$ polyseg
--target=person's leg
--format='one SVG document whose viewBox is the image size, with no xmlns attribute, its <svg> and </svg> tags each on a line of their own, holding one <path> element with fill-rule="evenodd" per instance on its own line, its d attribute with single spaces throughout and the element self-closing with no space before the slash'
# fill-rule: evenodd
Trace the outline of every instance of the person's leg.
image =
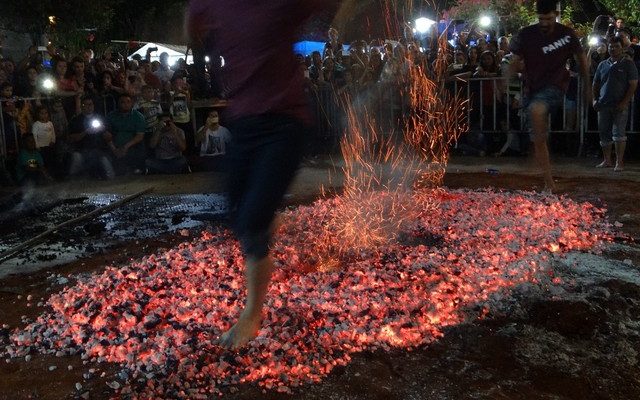
<svg viewBox="0 0 640 400">
<path fill-rule="evenodd" d="M 626 136 L 626 127 L 628 119 L 628 111 L 627 110 L 615 114 L 613 126 L 612 131 L 612 138 L 614 143 L 616 158 L 616 162 L 614 170 L 615 172 L 619 172 L 624 170 L 624 154 L 626 146 L 627 137 Z"/>
<path fill-rule="evenodd" d="M 81 153 L 79 152 L 73 152 L 71 155 L 70 160 L 70 164 L 69 168 L 68 175 L 72 177 L 77 175 L 81 172 L 83 163 L 83 157 Z"/>
<path fill-rule="evenodd" d="M 548 116 L 549 110 L 547 104 L 539 101 L 534 101 L 529 106 L 530 119 L 532 132 L 536 162 L 538 166 L 542 171 L 545 186 L 545 190 L 553 191 L 555 186 L 551 172 L 551 167 L 549 153 L 547 145 L 548 125 Z"/>
<path fill-rule="evenodd" d="M 103 174 L 104 178 L 108 180 L 114 179 L 116 174 L 112 163 L 108 156 L 102 154 L 98 156 L 99 168 L 101 174 Z"/>
<path fill-rule="evenodd" d="M 153 158 L 147 158 L 145 161 L 145 167 L 148 173 L 164 173 L 164 166 L 160 160 Z"/>
<path fill-rule="evenodd" d="M 619 172 L 624 170 L 624 159 L 623 159 L 626 146 L 626 141 L 616 141 L 615 143 L 614 141 L 615 148 L 616 160 L 616 164 L 614 170 L 615 172 Z"/>
<path fill-rule="evenodd" d="M 278 116 L 264 116 L 252 126 L 246 126 L 240 131 L 231 130 L 235 136 L 251 136 L 243 143 L 239 143 L 230 157 L 233 166 L 245 159 L 245 168 L 237 175 L 234 169 L 229 170 L 232 174 L 229 184 L 230 208 L 235 210 L 233 216 L 233 228 L 240 241 L 245 256 L 247 287 L 247 296 L 244 310 L 235 325 L 221 336 L 220 344 L 227 348 L 239 348 L 255 337 L 260 326 L 262 314 L 262 310 L 273 268 L 268 249 L 271 236 L 270 230 L 275 213 L 289 184 L 292 180 L 300 160 L 302 144 L 302 130 L 297 122 L 288 117 Z"/>
<path fill-rule="evenodd" d="M 603 160 L 600 164 L 596 165 L 596 168 L 605 168 L 613 166 L 611 157 L 613 141 L 612 139 L 613 119 L 613 110 L 609 108 L 606 108 L 598 110 L 598 127 L 600 139 L 600 145 L 602 149 L 603 156 Z"/>
<path fill-rule="evenodd" d="M 245 274 L 247 293 L 244 309 L 235 324 L 220 337 L 220 345 L 226 348 L 234 349 L 242 346 L 252 340 L 257 334 L 260 328 L 262 316 L 262 308 L 265 301 L 273 269 L 273 265 L 271 257 L 267 256 L 257 260 L 253 257 L 247 257 L 245 261 Z"/>
</svg>

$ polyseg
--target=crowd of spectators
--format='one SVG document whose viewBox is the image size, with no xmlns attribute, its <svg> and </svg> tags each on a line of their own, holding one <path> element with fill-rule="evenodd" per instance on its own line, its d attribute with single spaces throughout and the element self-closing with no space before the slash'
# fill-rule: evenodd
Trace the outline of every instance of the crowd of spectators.
<svg viewBox="0 0 640 400">
<path fill-rule="evenodd" d="M 159 61 L 150 62 L 150 56 L 129 60 L 109 48 L 97 57 L 90 48 L 72 56 L 49 45 L 47 51 L 51 58 L 51 69 L 45 69 L 42 52 L 32 45 L 22 60 L 0 59 L 0 99 L 2 110 L 2 132 L 7 154 L 2 179 L 19 183 L 32 180 L 61 179 L 81 175 L 110 179 L 119 174 L 164 173 L 188 172 L 193 168 L 216 169 L 231 134 L 220 124 L 217 111 L 211 111 L 201 129 L 195 130 L 192 118 L 192 92 L 196 71 L 182 59 L 174 65 L 169 65 L 167 53 L 160 54 Z M 301 73 L 305 78 L 308 93 L 326 119 L 337 118 L 334 124 L 330 120 L 323 130 L 342 129 L 336 112 L 343 100 L 354 101 L 362 97 L 375 98 L 380 113 L 388 112 L 388 120 L 400 119 L 406 110 L 406 87 L 408 75 L 414 66 L 427 75 L 432 74 L 440 54 L 445 53 L 447 65 L 444 77 L 448 90 L 467 92 L 470 97 L 470 134 L 463 137 L 457 148 L 466 154 L 520 154 L 526 151 L 526 138 L 522 135 L 520 83 L 497 80 L 510 63 L 509 38 L 505 36 L 494 38 L 462 32 L 440 49 L 437 44 L 415 38 L 411 29 L 406 29 L 402 38 L 395 40 L 355 41 L 345 46 L 336 30 L 331 28 L 323 52 L 315 51 L 308 56 L 297 55 Z M 640 66 L 640 49 L 619 19 L 614 34 L 623 38 L 626 53 Z M 575 129 L 576 74 L 572 73 L 573 79 L 565 103 L 565 128 Z M 605 39 L 596 45 L 585 45 L 593 73 L 600 62 L 608 57 Z M 499 143 L 482 131 L 504 131 Z M 575 65 L 566 65 L 569 70 L 575 72 Z M 54 85 L 46 86 L 47 79 L 51 79 Z"/>
<path fill-rule="evenodd" d="M 167 53 L 160 54 L 159 61 L 150 61 L 150 51 L 146 57 L 130 60 L 108 49 L 98 58 L 89 48 L 76 55 L 70 55 L 50 45 L 45 52 L 39 52 L 36 46 L 30 47 L 23 60 L 0 59 L 0 106 L 2 111 L 0 131 L 6 152 L 0 173 L 1 184 L 20 184 L 67 178 L 83 175 L 109 180 L 119 174 L 168 173 L 190 172 L 186 157 L 199 155 L 193 127 L 191 110 L 192 104 L 190 83 L 191 69 L 181 58 L 175 65 L 169 66 Z M 43 63 L 45 56 L 51 62 Z"/>
</svg>

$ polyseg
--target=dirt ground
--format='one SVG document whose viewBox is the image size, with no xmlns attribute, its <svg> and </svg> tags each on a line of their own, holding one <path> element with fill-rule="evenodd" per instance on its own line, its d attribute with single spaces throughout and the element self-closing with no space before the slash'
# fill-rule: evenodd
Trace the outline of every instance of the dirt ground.
<svg viewBox="0 0 640 400">
<path fill-rule="evenodd" d="M 321 383 L 301 388 L 292 395 L 265 393 L 254 385 L 239 386 L 238 391 L 225 397 L 232 399 L 604 399 L 640 399 L 640 285 L 616 276 L 582 281 L 576 276 L 578 283 L 564 290 L 562 296 L 518 297 L 521 313 L 498 316 L 450 328 L 442 339 L 429 346 L 412 351 L 361 353 L 346 367 L 337 368 Z M 114 392 L 105 385 L 119 372 L 115 365 L 90 365 L 77 356 L 56 357 L 34 354 L 31 360 L 0 360 L 0 399 L 55 399 L 76 398 L 107 399 Z M 168 233 L 159 237 L 122 243 L 108 250 L 64 265 L 29 274 L 14 274 L 0 281 L 0 323 L 12 328 L 24 326 L 24 318 L 35 318 L 43 309 L 36 304 L 64 286 L 64 277 L 78 273 L 98 271 L 108 265 L 117 265 L 175 245 L 185 240 L 180 234 Z M 613 177 L 575 168 L 559 175 L 557 182 L 559 193 L 578 201 L 587 201 L 607 208 L 610 221 L 623 223 L 623 233 L 602 256 L 612 262 L 623 261 L 640 274 L 640 249 L 634 239 L 640 236 L 640 173 Z M 497 166 L 499 173 L 486 173 L 483 166 L 472 160 L 463 160 L 450 167 L 444 184 L 451 188 L 486 188 L 530 190 L 539 186 L 539 179 L 505 163 Z M 89 190 L 113 193 L 131 193 L 147 185 L 156 186 L 156 193 L 190 193 L 199 186 L 203 192 L 220 190 L 218 177 L 197 175 L 187 184 L 184 179 L 157 178 L 121 181 L 97 188 L 71 182 L 64 189 L 68 197 Z M 339 174 L 327 175 L 328 160 L 308 162 L 287 200 L 291 204 L 308 203 L 318 196 L 320 186 L 338 188 L 340 184 Z M 33 296 L 32 306 L 26 306 L 26 296 Z M 0 337 L 8 335 L 9 329 L 0 329 Z"/>
</svg>

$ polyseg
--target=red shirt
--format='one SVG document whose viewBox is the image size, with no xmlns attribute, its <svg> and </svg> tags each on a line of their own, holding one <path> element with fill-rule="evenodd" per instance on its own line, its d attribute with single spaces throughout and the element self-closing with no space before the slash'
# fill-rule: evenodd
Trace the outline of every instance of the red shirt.
<svg viewBox="0 0 640 400">
<path fill-rule="evenodd" d="M 523 58 L 525 65 L 525 85 L 531 94 L 547 86 L 555 86 L 566 92 L 569 84 L 569 72 L 566 66 L 567 60 L 576 54 L 582 52 L 582 48 L 574 30 L 556 22 L 553 31 L 547 36 L 540 31 L 538 24 L 528 26 L 522 29 L 512 40 L 510 46 L 513 53 Z"/>
<path fill-rule="evenodd" d="M 221 77 L 223 93 L 230 101 L 226 111 L 226 118 L 235 119 L 246 116 L 270 113 L 279 113 L 291 115 L 305 121 L 310 119 L 303 90 L 304 84 L 304 77 L 294 56 L 293 45 L 300 27 L 311 14 L 326 8 L 335 1 L 309 0 L 302 1 L 286 0 L 257 1 L 253 0 L 191 0 L 188 17 L 188 27 L 192 37 L 210 37 L 207 41 L 215 46 L 225 61 Z"/>
</svg>

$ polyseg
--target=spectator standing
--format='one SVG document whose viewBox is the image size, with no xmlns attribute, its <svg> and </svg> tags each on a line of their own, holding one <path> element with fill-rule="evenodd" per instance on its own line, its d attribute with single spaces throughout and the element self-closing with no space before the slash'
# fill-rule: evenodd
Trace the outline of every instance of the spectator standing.
<svg viewBox="0 0 640 400">
<path fill-rule="evenodd" d="M 475 46 L 469 46 L 468 50 L 467 51 L 467 61 L 466 65 L 464 69 L 470 71 L 475 71 L 477 68 L 479 64 L 479 51 L 477 47 Z"/>
<path fill-rule="evenodd" d="M 69 142 L 68 133 L 69 122 L 61 99 L 55 98 L 52 107 L 50 114 L 50 118 L 53 125 L 56 138 L 55 147 L 55 159 L 53 164 L 49 164 L 49 167 L 54 171 L 59 172 L 63 171 L 66 163 L 71 152 L 71 147 Z"/>
<path fill-rule="evenodd" d="M 153 74 L 164 84 L 171 81 L 171 80 L 175 72 L 170 68 L 168 60 L 170 55 L 166 52 L 162 52 L 159 57 L 159 64 L 158 69 Z"/>
<path fill-rule="evenodd" d="M 5 73 L 6 77 L 5 79 L 9 82 L 16 86 L 17 82 L 16 66 L 13 60 L 9 58 L 6 58 L 1 60 L 1 68 Z"/>
<path fill-rule="evenodd" d="M 32 66 L 28 66 L 24 72 L 19 76 L 18 83 L 16 94 L 23 97 L 40 97 L 40 89 L 38 86 L 38 79 L 39 75 L 37 69 Z"/>
<path fill-rule="evenodd" d="M 513 55 L 507 75 L 507 82 L 515 73 L 515 67 L 522 60 L 525 66 L 524 78 L 527 95 L 526 106 L 531 126 L 537 164 L 542 170 L 546 190 L 555 190 L 547 144 L 548 134 L 548 114 L 561 105 L 569 83 L 569 73 L 566 67 L 566 61 L 573 56 L 577 61 L 584 86 L 583 94 L 587 103 L 591 103 L 592 94 L 586 56 L 574 31 L 557 22 L 556 0 L 538 0 L 536 4 L 538 23 L 521 29 L 512 41 L 511 48 Z"/>
<path fill-rule="evenodd" d="M 170 112 L 173 118 L 172 122 L 183 131 L 186 136 L 187 146 L 187 152 L 192 155 L 195 150 L 194 132 L 191 122 L 191 113 L 190 109 L 191 101 L 190 89 L 182 77 L 173 77 L 171 80 L 171 101 Z"/>
<path fill-rule="evenodd" d="M 619 37 L 612 37 L 608 46 L 610 58 L 601 62 L 596 71 L 593 82 L 593 92 L 595 96 L 593 104 L 594 108 L 598 113 L 598 126 L 600 134 L 600 141 L 604 160 L 596 167 L 601 168 L 612 167 L 612 147 L 615 147 L 616 162 L 614 171 L 624 171 L 624 155 L 627 139 L 625 130 L 628 121 L 629 105 L 637 88 L 638 80 L 638 71 L 632 60 L 625 56 L 623 46 L 623 40 Z"/>
<path fill-rule="evenodd" d="M 146 85 L 148 85 L 157 90 L 162 89 L 162 83 L 160 79 L 151 71 L 151 63 L 147 60 L 140 60 L 140 68 L 142 77 Z"/>
<path fill-rule="evenodd" d="M 4 135 L 3 140 L 5 144 L 7 152 L 7 162 L 12 165 L 15 165 L 15 161 L 18 155 L 19 147 L 19 139 L 18 128 L 16 119 L 18 115 L 18 111 L 13 96 L 13 86 L 9 82 L 0 83 L 0 102 L 2 102 L 2 115 L 1 115 L 4 131 L 0 133 Z"/>
<path fill-rule="evenodd" d="M 114 85 L 113 81 L 114 77 L 112 72 L 108 70 L 105 70 L 100 73 L 98 80 L 97 93 L 95 101 L 96 111 L 103 116 L 105 116 L 117 109 L 118 97 L 126 91 L 122 88 Z"/>
<path fill-rule="evenodd" d="M 322 56 L 319 51 L 312 51 L 311 57 L 312 63 L 308 68 L 309 72 L 309 76 L 312 81 L 316 86 L 325 81 L 324 80 L 323 67 L 323 63 Z"/>
<path fill-rule="evenodd" d="M 382 58 L 382 54 L 380 52 L 378 48 L 375 47 L 370 50 L 368 69 L 371 73 L 371 79 L 373 83 L 379 82 L 384 67 L 384 63 Z"/>
<path fill-rule="evenodd" d="M 100 178 L 109 179 L 113 179 L 115 176 L 113 165 L 107 153 L 107 145 L 104 138 L 105 130 L 105 125 L 104 118 L 95 113 L 94 108 L 94 101 L 92 97 L 88 96 L 84 96 L 81 103 L 82 112 L 70 121 L 69 132 L 69 141 L 73 147 L 69 169 L 69 175 L 74 176 L 84 173 L 97 174 Z"/>
<path fill-rule="evenodd" d="M 55 156 L 55 147 L 56 138 L 54 126 L 50 119 L 49 111 L 45 106 L 41 106 L 36 109 L 36 121 L 33 123 L 31 132 L 35 140 L 36 147 L 43 157 L 46 164 L 50 166 L 54 164 Z"/>
<path fill-rule="evenodd" d="M 186 149 L 187 145 L 185 138 L 185 134 L 173 121 L 173 116 L 169 113 L 164 113 L 159 118 L 159 122 L 150 140 L 150 146 L 154 151 L 154 157 L 146 159 L 145 164 L 147 173 L 153 173 L 176 174 L 186 171 L 188 166 L 187 161 L 183 154 Z"/>
<path fill-rule="evenodd" d="M 343 49 L 343 45 L 339 38 L 339 34 L 338 30 L 333 27 L 329 27 L 328 34 L 329 40 L 326 42 L 324 47 L 325 51 L 331 48 L 333 55 L 342 54 Z"/>
<path fill-rule="evenodd" d="M 105 140 L 114 157 L 114 166 L 117 173 L 122 174 L 132 172 L 136 174 L 142 173 L 145 158 L 144 137 L 146 126 L 144 117 L 140 112 L 133 110 L 133 101 L 131 96 L 127 94 L 122 94 L 118 101 L 118 110 L 111 112 L 107 117 L 107 131 L 105 134 Z"/>
</svg>

